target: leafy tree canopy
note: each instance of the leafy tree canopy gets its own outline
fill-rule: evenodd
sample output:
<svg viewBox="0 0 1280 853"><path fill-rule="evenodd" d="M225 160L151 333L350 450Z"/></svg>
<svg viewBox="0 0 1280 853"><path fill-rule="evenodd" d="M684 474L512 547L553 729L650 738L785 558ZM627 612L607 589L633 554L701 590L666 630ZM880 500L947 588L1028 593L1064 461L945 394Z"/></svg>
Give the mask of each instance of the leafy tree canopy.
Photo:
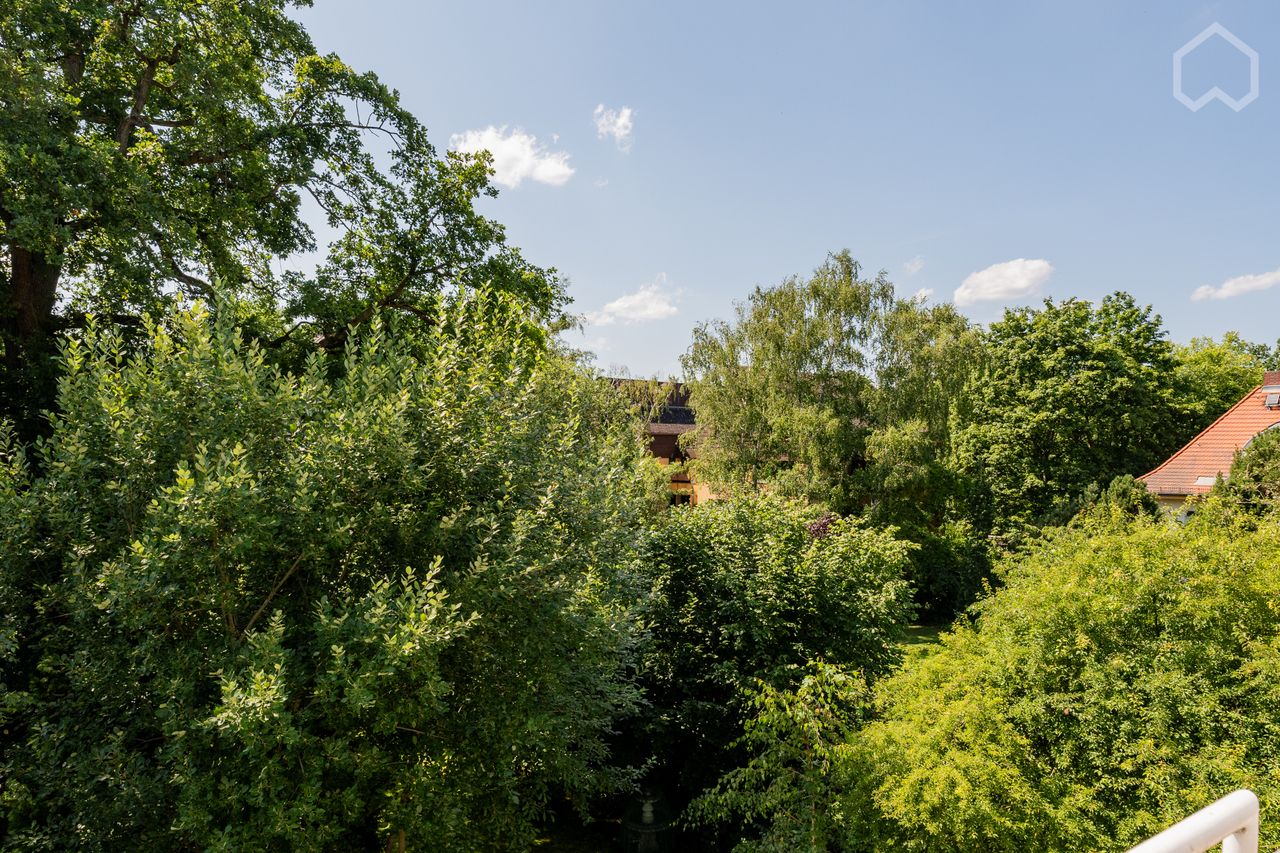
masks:
<svg viewBox="0 0 1280 853"><path fill-rule="evenodd" d="M382 849L471 850L526 847L549 802L614 790L630 777L606 761L612 720L638 698L622 674L629 660L634 543L651 507L633 421L610 387L581 375L544 348L541 331L510 296L450 298L418 341L418 356L376 327L352 341L336 377L317 353L298 376L281 373L231 322L231 311L178 313L151 328L132 354L117 332L93 326L67 344L51 437L26 447L7 437L0 448L0 769L7 842L18 849Z"/></svg>
<svg viewBox="0 0 1280 853"><path fill-rule="evenodd" d="M1253 524L1216 498L1185 529L1162 519L1128 519L1121 513L1098 514L1047 536L1002 569L1004 586L977 606L976 618L944 636L939 649L909 658L901 671L877 683L871 709L853 686L843 688L847 704L831 705L841 682L830 677L787 692L761 691L747 744L751 757L703 801L703 813L712 818L748 817L737 828L746 849L777 849L782 838L796 851L844 851L1122 851L1239 786L1254 788L1265 803L1278 796L1280 638L1275 617L1280 571L1280 527L1273 518ZM1263 845L1271 850L1280 840L1275 824L1263 821Z"/></svg>
<svg viewBox="0 0 1280 853"><path fill-rule="evenodd" d="M288 16L291 0L207 3L190 0L9 0L0 19L0 128L0 336L10 397L28 378L52 331L88 308L109 316L152 310L167 293L209 299L230 293L267 307L259 333L285 340L275 308L321 344L340 344L350 323L367 321L378 308L430 317L429 298L440 291L472 288L481 281L518 294L545 313L563 300L555 275L531 266L506 245L502 227L474 212L475 198L493 192L485 156L437 155L420 124L373 74L355 72L334 56L319 56L303 28ZM276 260L316 248L314 234L300 213L305 198L321 209L337 237L315 274L276 273Z"/></svg>
<svg viewBox="0 0 1280 853"><path fill-rule="evenodd" d="M927 306L915 300L899 300L884 273L866 280L857 261L846 251L831 255L807 280L794 277L771 289L757 288L732 321L700 324L682 364L692 387L691 400L703 429L694 437L704 474L726 490L765 483L781 493L807 497L845 514L878 501L894 503L890 516L924 505L927 516L933 507L920 497L932 491L938 458L947 446L950 408L981 351L979 338L951 305ZM870 476L865 469L879 459L885 470Z"/></svg>
<svg viewBox="0 0 1280 853"><path fill-rule="evenodd" d="M897 298L885 274L865 279L859 265L847 251L831 255L808 279L790 278L772 289L757 288L732 322L705 323L695 330L693 343L683 361L700 427L693 435L698 475L730 494L763 486L779 494L801 497L842 514L862 514L876 523L897 526L905 537L923 546L913 556L912 578L929 618L945 618L971 600L987 568L975 527L967 522L967 487L949 462L952 424L967 411L966 382L984 359L982 338L950 304L932 305Z"/></svg>
<svg viewBox="0 0 1280 853"><path fill-rule="evenodd" d="M1095 304L1083 300L1045 301L1043 307L1011 309L988 329L988 366L974 381L972 417L956 437L960 468L989 489L994 527L1004 535L1029 526L1066 521L1088 485L1109 483L1116 474L1143 474L1188 439L1191 426L1182 416L1183 402L1172 379L1177 363L1158 316L1120 292Z"/></svg>
<svg viewBox="0 0 1280 853"><path fill-rule="evenodd" d="M1184 431L1199 432L1240 400L1243 395L1258 384L1271 358L1271 351L1267 346L1246 342L1236 332L1227 332L1219 342L1209 338L1193 338L1189 344L1174 346L1176 365L1174 380L1190 419Z"/></svg>
<svg viewBox="0 0 1280 853"><path fill-rule="evenodd" d="M771 496L718 501L673 511L644 550L653 590L644 616L650 631L641 651L639 676L652 709L643 740L666 765L659 773L686 797L698 793L731 764L730 744L740 735L744 714L743 694L760 678L780 687L798 679L806 662L818 658L860 669L873 678L898 662L897 638L913 612L906 576L913 545L854 519L838 519Z"/></svg>
<svg viewBox="0 0 1280 853"><path fill-rule="evenodd" d="M1006 586L982 605L978 621L947 638L943 650L883 687L883 721L872 724L857 738L858 766L869 775L857 798L875 815L861 838L897 839L904 849L939 850L1123 850L1236 787L1251 786L1266 799L1276 777L1275 672L1280 660L1274 610L1280 530L1274 523L1249 531L1221 519L1181 529L1162 519L1123 524L1103 522L1053 537L1005 571Z"/></svg>
<svg viewBox="0 0 1280 853"><path fill-rule="evenodd" d="M1228 477L1215 485L1214 492L1223 495L1224 499L1234 504L1239 504L1253 513L1263 514L1280 510L1280 413L1277 417L1278 424L1258 435L1238 451Z"/></svg>
<svg viewBox="0 0 1280 853"><path fill-rule="evenodd" d="M849 743L873 707L871 690L857 672L819 661L810 664L803 679L792 689L782 689L763 681L757 682L749 703L750 713L739 745L753 753L747 764L726 774L717 785L693 803L689 817L698 822L734 823L747 831L733 847L734 853L823 853L833 849L832 841L839 838L843 818L832 792L848 783L840 776L847 772Z"/></svg>

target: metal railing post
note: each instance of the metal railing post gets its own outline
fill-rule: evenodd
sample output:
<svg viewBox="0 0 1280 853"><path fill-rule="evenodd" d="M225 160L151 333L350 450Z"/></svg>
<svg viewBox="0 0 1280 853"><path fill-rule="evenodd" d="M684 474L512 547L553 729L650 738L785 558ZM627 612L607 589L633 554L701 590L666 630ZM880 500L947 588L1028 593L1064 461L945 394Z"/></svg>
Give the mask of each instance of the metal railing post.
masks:
<svg viewBox="0 0 1280 853"><path fill-rule="evenodd" d="M1231 793L1131 849L1128 853L1202 853L1221 843L1223 853L1258 853L1259 839L1259 801L1252 791L1242 789Z"/></svg>

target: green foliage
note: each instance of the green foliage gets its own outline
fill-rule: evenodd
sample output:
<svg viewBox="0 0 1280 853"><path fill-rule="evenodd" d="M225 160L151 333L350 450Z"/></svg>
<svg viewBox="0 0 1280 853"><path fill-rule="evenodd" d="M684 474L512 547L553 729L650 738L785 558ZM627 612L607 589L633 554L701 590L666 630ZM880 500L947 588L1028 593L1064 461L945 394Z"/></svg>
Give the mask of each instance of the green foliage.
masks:
<svg viewBox="0 0 1280 853"><path fill-rule="evenodd" d="M697 450L696 473L724 495L766 487L778 494L804 498L841 514L861 513L878 524L898 526L903 536L923 546L911 572L928 618L945 619L973 599L987 570L979 536L959 543L958 533L979 528L967 522L967 484L955 474L949 460L953 418L966 411L965 390L969 378L984 360L981 337L950 304L930 306L916 300L899 300L884 274L864 280L859 264L846 252L834 254L806 280L791 278L771 289L756 288L748 303L738 307L735 321L704 324L695 329L693 343L683 362L700 428L691 439Z"/></svg>
<svg viewBox="0 0 1280 853"><path fill-rule="evenodd" d="M279 346L339 348L349 327L388 310L430 322L439 292L482 287L515 293L545 316L557 311L565 298L554 273L530 265L506 243L503 227L475 212L475 200L494 193L487 155L437 154L420 123L401 106L398 95L369 73L358 73L333 55L319 56L304 28L289 16L293 0L209 3L192 0L8 0L0 17L0 97L5 116L0 165L0 342L5 354L0 385L8 412L21 414L28 434L33 408L49 404L42 370L51 334L91 309L118 322L137 323L139 311L157 311L168 292L208 300L234 295L259 309L265 326L245 329ZM275 273L278 258L321 249L299 211L304 196L318 205L336 236L313 275Z"/></svg>
<svg viewBox="0 0 1280 853"><path fill-rule="evenodd" d="M1226 501L1243 507L1254 513L1263 514L1280 510L1280 424L1261 433L1238 451L1228 477L1215 485L1214 492L1222 495Z"/></svg>
<svg viewBox="0 0 1280 853"><path fill-rule="evenodd" d="M647 547L646 558L654 583L646 618L650 633L641 653L640 678L652 707L649 737L683 792L696 795L733 763L728 747L742 732L744 691L761 679L780 687L799 678L798 668L815 658L860 668L873 677L887 670L900 658L895 640L913 612L906 580L912 545L853 519L835 519L775 498L760 497L716 502L675 510Z"/></svg>
<svg viewBox="0 0 1280 853"><path fill-rule="evenodd" d="M1161 517L1161 508L1155 497L1146 486L1131 475L1127 474L1115 477L1104 490L1093 484L1087 488L1082 498L1082 520L1097 517L1114 517L1130 519L1140 517L1152 519Z"/></svg>
<svg viewBox="0 0 1280 853"><path fill-rule="evenodd" d="M834 777L848 766L843 756L854 733L871 706L871 694L862 677L837 666L816 662L793 690L780 690L765 682L758 682L749 702L750 714L740 744L754 753L746 765L725 775L716 786L693 803L690 809L691 818L704 822L746 821L746 825L760 824L761 837L744 839L733 848L740 853L759 851L826 853L831 838L838 836L843 817L829 792L843 783Z"/></svg>
<svg viewBox="0 0 1280 853"><path fill-rule="evenodd" d="M6 733L0 770L9 845L19 849L375 849L401 837L413 848L464 850L525 847L552 796L578 801L626 783L629 774L609 767L606 740L615 717L638 698L621 674L629 658L636 531L649 523L636 431L617 395L545 350L542 331L510 298L488 295L450 300L415 343L416 358L377 327L352 342L339 365L314 355L300 375L282 374L233 326L228 311L180 313L153 327L132 355L116 333L92 327L67 345L52 436L27 449L6 436L0 443L0 718Z"/></svg>
<svg viewBox="0 0 1280 853"><path fill-rule="evenodd" d="M252 240L276 254L305 246L309 237L297 219L298 187L313 174L315 160L328 150L350 149L359 134L347 122L326 126L339 97L360 95L337 63L318 58L304 30L287 16L285 0L237 4L212 4L173 0L133 3L12 0L3 18L3 69L0 80L8 118L0 168L0 205L5 210L5 247L36 252L78 274L92 275L97 286L120 300L148 299L153 275L173 279L184 272L169 265L198 260L212 263L220 276L238 275L239 240Z"/></svg>
<svg viewBox="0 0 1280 853"><path fill-rule="evenodd" d="M932 495L938 459L947 446L949 409L977 355L980 342L954 308L894 299L893 286L883 274L863 280L859 263L846 251L831 255L807 281L793 277L770 289L756 288L747 304L738 306L735 323L704 323L695 329L693 343L683 362L701 429L695 436L701 474L725 493L767 484L780 494L809 498L839 513L849 513L876 501L894 506L892 512L914 511L922 495ZM864 468L879 458L883 467L869 477ZM881 430L875 449L867 445ZM926 500L925 515L937 505Z"/></svg>
<svg viewBox="0 0 1280 853"><path fill-rule="evenodd" d="M1066 522L1089 485L1106 483L1119 474L1139 474L1150 469L1189 438L1181 414L1184 406L1170 380L1176 363L1158 316L1136 305L1129 295L1117 292L1096 305L1073 298L1059 303L1047 299L1042 309L1011 309L988 330L988 367L975 381L972 416L956 437L960 468L990 492L992 527L1004 537L1041 525Z"/></svg>
<svg viewBox="0 0 1280 853"><path fill-rule="evenodd" d="M969 383L988 357L982 337L950 303L928 306L914 300L898 300L887 315L875 364L876 404L875 428L868 441L870 467L862 479L873 503L873 515L883 523L935 530L947 519L956 517L955 502L962 499L966 487L949 459L954 425L966 422L971 403Z"/></svg>
<svg viewBox="0 0 1280 853"><path fill-rule="evenodd" d="M211 296L195 273L204 270L225 284L264 282L263 258L313 248L313 235L297 213L303 193L312 196L342 235L329 265L302 297L309 304L323 292L330 307L377 283L404 304L428 281L475 282L517 283L521 276L503 268L501 227L475 214L470 204L477 196L491 192L485 158L435 154L421 126L374 75L357 73L333 56L319 56L304 29L287 14L292 0L265 0L239 4L160 0L142 3L15 1L3 19L4 62L0 94L8 112L6 141L0 152L0 206L5 214L4 246L39 252L89 287L78 292L96 306L150 306L162 281L172 281L192 295ZM543 285L518 284L522 296L542 306L551 300Z"/></svg>
<svg viewBox="0 0 1280 853"><path fill-rule="evenodd" d="M878 336L883 316L893 305L893 287L883 275L871 280L862 279L860 266L846 251L832 256L806 281L792 277L773 289L756 288L747 304L737 306L736 323L704 323L695 328L693 344L682 360L701 428L696 438L702 475L724 493L768 483L791 495L803 495L828 504L836 511L849 511L856 503L856 472L865 462L865 445L873 410L870 350Z"/></svg>
<svg viewBox="0 0 1280 853"><path fill-rule="evenodd" d="M992 558L987 543L972 523L964 520L946 522L937 529L904 527L898 534L919 546L912 554L908 578L913 586L919 619L926 624L946 625L979 597L992 579Z"/></svg>
<svg viewBox="0 0 1280 853"><path fill-rule="evenodd" d="M1236 332L1227 332L1220 342L1207 338L1193 338L1189 344L1175 346L1174 355L1176 362L1174 382L1183 400L1184 407L1190 419L1182 431L1193 435L1206 427L1239 401L1245 394L1259 383L1270 356L1269 347L1244 341Z"/></svg>
<svg viewBox="0 0 1280 853"><path fill-rule="evenodd" d="M1266 803L1278 795L1280 643L1276 620L1280 607L1280 524L1243 527L1227 512L1182 528L1162 520L1097 519L1051 535L1003 570L1005 586L980 605L976 620L945 636L940 651L913 659L904 671L878 684L878 718L850 740L844 786L829 791L847 821L838 843L850 850L895 849L926 851L1123 850L1238 786L1252 786ZM1264 815L1264 846L1274 846L1280 836Z"/></svg>

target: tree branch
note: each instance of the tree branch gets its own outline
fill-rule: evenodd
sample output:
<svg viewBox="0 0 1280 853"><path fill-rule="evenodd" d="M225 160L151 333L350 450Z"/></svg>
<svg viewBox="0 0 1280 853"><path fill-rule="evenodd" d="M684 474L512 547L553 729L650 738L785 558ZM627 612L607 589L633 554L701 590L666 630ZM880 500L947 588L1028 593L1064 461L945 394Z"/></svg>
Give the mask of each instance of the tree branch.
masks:
<svg viewBox="0 0 1280 853"><path fill-rule="evenodd" d="M117 139L120 155L126 153L132 128L138 124L150 93L150 90L160 59L149 58L145 61L144 70L134 94L133 104L129 114L121 121L117 133Z"/></svg>
<svg viewBox="0 0 1280 853"><path fill-rule="evenodd" d="M254 613L246 624L242 632L242 636L247 636L267 607L301 563L304 555L300 553L290 566L276 582L268 595Z"/></svg>
<svg viewBox="0 0 1280 853"><path fill-rule="evenodd" d="M184 271L176 259L157 241L156 247L165 261L170 265L174 278L183 283L199 289L207 296L212 290L211 285L206 281Z"/></svg>
<svg viewBox="0 0 1280 853"><path fill-rule="evenodd" d="M291 337L295 332L304 327L316 325L315 321L309 320L305 320L299 322L287 330L279 336L269 341L262 342L262 346L269 349L274 349L279 347Z"/></svg>
<svg viewBox="0 0 1280 853"><path fill-rule="evenodd" d="M404 309L398 298L420 272L439 273L444 268L441 264L423 271L420 258L414 258L410 263L409 269L389 292L373 300L369 304L334 333L320 336L317 340L317 345L324 349L332 349L342 346L348 338L350 328L367 322L379 307L386 307L395 303Z"/></svg>
<svg viewBox="0 0 1280 853"><path fill-rule="evenodd" d="M377 308L393 300L397 300L420 270L420 259L414 258L410 263L409 269L405 273L400 280L388 293L372 302L349 322L346 326L361 325L370 319Z"/></svg>
<svg viewBox="0 0 1280 853"><path fill-rule="evenodd" d="M226 160L235 155L253 149L251 144L242 144L217 152L194 152L179 162L183 166L208 165L215 164Z"/></svg>
<svg viewBox="0 0 1280 853"><path fill-rule="evenodd" d="M194 118L188 118L173 120L160 119L151 117L141 117L139 123L143 125L150 126L169 127L173 128L194 126L195 122Z"/></svg>

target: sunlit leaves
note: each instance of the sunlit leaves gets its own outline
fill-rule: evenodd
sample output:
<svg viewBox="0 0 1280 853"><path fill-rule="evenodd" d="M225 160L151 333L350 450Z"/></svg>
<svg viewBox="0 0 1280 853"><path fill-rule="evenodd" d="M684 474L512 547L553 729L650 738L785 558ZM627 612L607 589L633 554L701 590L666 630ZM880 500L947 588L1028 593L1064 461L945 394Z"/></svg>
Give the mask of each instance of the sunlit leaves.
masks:
<svg viewBox="0 0 1280 853"><path fill-rule="evenodd" d="M230 309L181 311L148 326L144 340L127 347L117 332L94 325L67 345L52 436L31 448L0 440L0 668L8 829L14 843L35 849L150 847L341 849L380 847L403 831L412 847L466 850L526 844L552 795L580 802L631 777L609 763L607 739L616 715L634 705L637 691L623 679L634 626L635 544L652 505L637 430L622 399L548 350L534 311L506 294L458 294L436 303L434 320L410 337L391 334L376 323L349 343L340 362L314 355L298 375L280 371L236 327Z"/></svg>

